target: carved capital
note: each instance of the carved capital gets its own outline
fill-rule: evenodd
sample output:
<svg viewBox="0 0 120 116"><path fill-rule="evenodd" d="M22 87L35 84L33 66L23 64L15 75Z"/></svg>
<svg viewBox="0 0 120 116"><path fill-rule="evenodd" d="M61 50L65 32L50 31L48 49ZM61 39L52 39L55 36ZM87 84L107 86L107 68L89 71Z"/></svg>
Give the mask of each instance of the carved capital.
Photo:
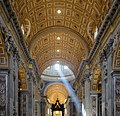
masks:
<svg viewBox="0 0 120 116"><path fill-rule="evenodd" d="M85 82L85 81L89 81L90 83L90 77L92 74L91 75L91 70L89 69L87 69L84 74L83 77L82 81L81 79L81 84L84 88Z"/></svg>
<svg viewBox="0 0 120 116"><path fill-rule="evenodd" d="M89 79L91 75L91 70L89 69L87 69L84 74L84 79Z"/></svg>
<svg viewBox="0 0 120 116"><path fill-rule="evenodd" d="M108 57L112 52L113 51L113 47L114 39L110 39L108 43L104 48L101 53L100 52L99 59L100 63L103 63L103 61L106 61Z"/></svg>

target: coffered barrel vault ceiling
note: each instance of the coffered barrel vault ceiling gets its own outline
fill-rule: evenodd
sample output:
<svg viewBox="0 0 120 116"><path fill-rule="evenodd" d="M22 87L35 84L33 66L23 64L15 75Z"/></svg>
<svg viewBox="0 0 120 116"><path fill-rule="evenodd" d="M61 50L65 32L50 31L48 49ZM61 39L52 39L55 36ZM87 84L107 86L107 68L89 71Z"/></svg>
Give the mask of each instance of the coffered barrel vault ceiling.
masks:
<svg viewBox="0 0 120 116"><path fill-rule="evenodd" d="M104 17L110 6L110 0L20 0L11 0L12 5L15 10L22 28L23 32L25 36L25 40L27 44L31 54L32 58L34 58L38 64L40 71L42 71L49 65L54 61L60 60L65 62L66 64L70 64L70 69L76 74L82 60L88 57L88 52L89 52L94 42L94 34L96 27L100 28L99 27ZM57 37L60 37L60 40L57 40ZM56 51L59 50L59 52Z"/></svg>
<svg viewBox="0 0 120 116"><path fill-rule="evenodd" d="M44 69L44 65L51 65L52 62L47 63L49 62L47 61L53 61L54 64L57 60L61 61L62 64L67 64L71 70L75 73L75 70L79 67L81 60L85 59L88 53L87 52L88 50L85 44L83 43L78 39L68 33L62 32L49 32L49 33L45 35L41 34L44 36L38 36L39 39L36 40L36 42L33 42L31 48L31 55L38 63L38 65L42 72ZM60 29L55 29L58 30Z"/></svg>

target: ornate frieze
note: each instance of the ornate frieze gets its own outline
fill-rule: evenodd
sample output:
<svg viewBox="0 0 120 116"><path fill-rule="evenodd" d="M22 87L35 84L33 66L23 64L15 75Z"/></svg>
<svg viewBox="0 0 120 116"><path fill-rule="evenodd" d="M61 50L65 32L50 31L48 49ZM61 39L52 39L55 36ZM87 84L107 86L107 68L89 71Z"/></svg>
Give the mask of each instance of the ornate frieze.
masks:
<svg viewBox="0 0 120 116"><path fill-rule="evenodd" d="M0 116L6 116L6 80L5 76L1 76L0 74Z"/></svg>

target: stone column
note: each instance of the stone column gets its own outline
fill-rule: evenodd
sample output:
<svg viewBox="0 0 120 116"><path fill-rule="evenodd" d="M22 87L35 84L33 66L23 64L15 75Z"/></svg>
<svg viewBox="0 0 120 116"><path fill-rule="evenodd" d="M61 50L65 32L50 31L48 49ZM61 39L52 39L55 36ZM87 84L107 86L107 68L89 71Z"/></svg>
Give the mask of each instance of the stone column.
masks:
<svg viewBox="0 0 120 116"><path fill-rule="evenodd" d="M28 73L28 116L33 116L34 114L34 95L33 88L34 90L33 85L33 77L34 79L33 74L31 70L31 68Z"/></svg>
<svg viewBox="0 0 120 116"><path fill-rule="evenodd" d="M64 105L64 116L69 116L68 111L69 113L69 111L68 107L69 108L68 104L69 106L69 102L68 99Z"/></svg>
<svg viewBox="0 0 120 116"><path fill-rule="evenodd" d="M73 116L74 110L73 109L74 105L71 98L69 98L69 112L70 116Z"/></svg>
<svg viewBox="0 0 120 116"><path fill-rule="evenodd" d="M40 116L40 102L39 101L35 101L35 110L34 108L35 112L34 110L34 116Z"/></svg>
<svg viewBox="0 0 120 116"><path fill-rule="evenodd" d="M13 107L13 116L18 116L18 65L15 57L14 61L14 65L13 78L13 85L14 91L13 89L14 93L12 94L14 94L14 98Z"/></svg>
<svg viewBox="0 0 120 116"><path fill-rule="evenodd" d="M82 113L84 113L85 109L85 83L84 79L81 80L82 90ZM84 116L84 115L83 114L83 116Z"/></svg>
<svg viewBox="0 0 120 116"><path fill-rule="evenodd" d="M6 90L7 94L7 104L6 102L7 106L6 106L7 111L6 116L17 116L18 114L18 69L20 58L19 52L12 36L10 31L2 30L3 37L5 46L5 50L7 51L8 63L8 77L6 81L7 82L6 86L7 85L6 89L8 90ZM5 33L7 34L4 34Z"/></svg>
<svg viewBox="0 0 120 116"><path fill-rule="evenodd" d="M107 67L106 69L107 65L107 63L108 62L104 61L104 66L101 67L102 71L102 114L103 116L107 116L107 95L108 93L107 88L108 88L107 85L109 84L105 84L108 82L108 79L104 77L108 76L107 75Z"/></svg>
<svg viewBox="0 0 120 116"><path fill-rule="evenodd" d="M46 111L45 113L46 105L45 99L47 98L44 98L44 95L41 99L40 104L40 113L41 115L39 116L45 116L45 115Z"/></svg>
<svg viewBox="0 0 120 116"><path fill-rule="evenodd" d="M28 91L27 91L23 90L25 91L20 91L19 96L20 97L19 100L19 108L20 106L19 111L19 116L28 116Z"/></svg>
<svg viewBox="0 0 120 116"><path fill-rule="evenodd" d="M91 110L90 112L91 107L90 94L90 79L88 77L85 81L85 107L86 113L87 115L85 116L91 116Z"/></svg>
<svg viewBox="0 0 120 116"><path fill-rule="evenodd" d="M83 103L84 101L84 106L86 114L86 116L91 116L91 101L90 97L91 85L90 78L91 74L90 69L87 69L84 75L83 81L84 87L83 85L84 92L83 90L84 96L84 100Z"/></svg>
<svg viewBox="0 0 120 116"><path fill-rule="evenodd" d="M1 70L0 68L0 116L7 116L7 110L6 112L7 102L7 96L6 98L7 94L7 84L8 74L8 70Z"/></svg>
<svg viewBox="0 0 120 116"><path fill-rule="evenodd" d="M113 79L111 75L112 67L112 66L113 48L113 44L114 40L112 39L110 39L108 43L106 45L102 51L100 55L100 62L102 74L102 116L113 116L113 83L112 85Z"/></svg>
<svg viewBox="0 0 120 116"><path fill-rule="evenodd" d="M78 112L74 103L71 97L67 98L69 99L69 106L68 104L69 108L69 113L68 111L69 116L81 116L80 113L81 112ZM79 103L78 102L78 104L79 104Z"/></svg>
<svg viewBox="0 0 120 116"><path fill-rule="evenodd" d="M1 116L6 116L7 114L7 108L6 110L7 104L7 96L6 98L7 94L7 84L8 74L9 70L8 72L7 61L7 57L3 55L5 55L4 46L3 47L4 44L2 40L3 40L2 35L3 34L2 31L2 25L0 21L0 47L2 47L3 51L4 52L0 52L0 59L1 61L1 58L6 60L2 61L4 62L0 61L0 115Z"/></svg>

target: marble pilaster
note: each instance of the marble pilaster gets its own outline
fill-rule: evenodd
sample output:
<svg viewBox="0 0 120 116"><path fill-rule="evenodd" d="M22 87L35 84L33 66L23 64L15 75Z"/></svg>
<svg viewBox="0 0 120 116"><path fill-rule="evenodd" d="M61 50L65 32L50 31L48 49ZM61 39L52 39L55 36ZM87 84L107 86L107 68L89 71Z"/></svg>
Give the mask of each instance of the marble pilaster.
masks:
<svg viewBox="0 0 120 116"><path fill-rule="evenodd" d="M102 51L100 55L101 72L102 74L102 116L113 116L113 79L110 73L112 70L112 64L113 52L114 48L113 50L114 39L110 39Z"/></svg>
<svg viewBox="0 0 120 116"><path fill-rule="evenodd" d="M83 93L84 94L83 97L84 95L83 101L84 109L86 113L86 116L91 116L91 96L90 98L91 84L90 79L91 73L90 69L88 69L85 71L84 78L82 79Z"/></svg>
<svg viewBox="0 0 120 116"><path fill-rule="evenodd" d="M113 107L113 113L114 111L113 115L115 116L119 116L120 114L120 70L114 70L113 72L112 70L111 76L112 74L113 82L114 83L112 83L114 87L113 88L112 92L113 94L113 105L112 103Z"/></svg>
<svg viewBox="0 0 120 116"><path fill-rule="evenodd" d="M34 108L35 112L34 110L34 116L39 116L40 114L40 102L39 101L35 101L35 110Z"/></svg>
<svg viewBox="0 0 120 116"><path fill-rule="evenodd" d="M73 103L71 98L70 97L69 104L69 108L70 116L73 116L74 114L74 103Z"/></svg>
<svg viewBox="0 0 120 116"><path fill-rule="evenodd" d="M94 116L98 116L98 96L97 92L92 92L91 95L91 115Z"/></svg>
<svg viewBox="0 0 120 116"><path fill-rule="evenodd" d="M7 71L3 70L5 71L1 70L0 71L0 116L6 116L7 114L7 104L6 106L7 100L7 96L6 98L7 94L7 85L8 71L6 70Z"/></svg>
<svg viewBox="0 0 120 116"><path fill-rule="evenodd" d="M18 70L20 58L19 52L16 45L14 41L14 39L10 31L8 30L6 30L2 27L1 27L3 39L5 47L6 53L7 51L8 63L8 75L7 75L8 77L6 81L7 83L6 90L7 88L7 104L6 102L7 106L6 106L7 111L6 116L17 116L18 114Z"/></svg>
<svg viewBox="0 0 120 116"><path fill-rule="evenodd" d="M27 91L23 90L25 91L20 91L19 94L19 112L18 110L19 116L28 116L28 111L29 113L28 108L28 91L26 90Z"/></svg>
<svg viewBox="0 0 120 116"><path fill-rule="evenodd" d="M32 70L29 70L28 75L28 114L29 116L33 116L34 112L34 99L33 86L33 75L31 71Z"/></svg>
<svg viewBox="0 0 120 116"><path fill-rule="evenodd" d="M40 113L41 115L39 116L45 116L46 110L45 112L46 108L46 103L45 99L47 99L43 97L45 96L41 97L40 104Z"/></svg>

